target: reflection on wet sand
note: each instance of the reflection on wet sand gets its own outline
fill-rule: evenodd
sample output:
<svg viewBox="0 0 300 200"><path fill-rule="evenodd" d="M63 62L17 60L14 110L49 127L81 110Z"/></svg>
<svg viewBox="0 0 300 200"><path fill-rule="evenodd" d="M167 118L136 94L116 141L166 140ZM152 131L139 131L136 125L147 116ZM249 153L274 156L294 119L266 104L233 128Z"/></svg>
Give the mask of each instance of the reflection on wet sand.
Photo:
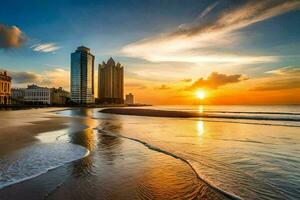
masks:
<svg viewBox="0 0 300 200"><path fill-rule="evenodd" d="M90 153L87 157L65 165L38 177L10 187L0 191L0 199L12 199L16 200L25 198L29 199L102 199L194 199L198 198L205 199L225 199L223 196L215 192L205 184L199 180L190 167L181 161L170 156L152 150L140 143L112 135L106 135L96 129L99 124L101 129L117 132L124 129L124 127L127 122L117 117L98 119L93 119L93 111L80 109L81 110L67 111L70 116L75 115L70 119L67 137L69 142L80 145L88 149ZM13 193L17 190L18 194Z"/></svg>
<svg viewBox="0 0 300 200"><path fill-rule="evenodd" d="M50 197L50 199L75 198L79 196L84 199L90 198L95 199L181 199L190 199L201 196L204 199L225 199L214 192L199 180L189 166L173 158L158 152L153 151L142 145L136 142L112 135L106 135L99 131L88 128L81 132L76 134L72 134L71 141L86 147L92 152L89 156L72 164L73 169L72 178L65 182L63 186ZM113 132L119 132L122 128L125 122L117 117L113 117L114 119L107 119L99 120L99 128ZM95 126L95 120L85 119L82 123L89 126ZM81 167L88 167L87 174ZM91 113L86 112L85 115L92 116ZM79 191L73 188L81 188Z"/></svg>

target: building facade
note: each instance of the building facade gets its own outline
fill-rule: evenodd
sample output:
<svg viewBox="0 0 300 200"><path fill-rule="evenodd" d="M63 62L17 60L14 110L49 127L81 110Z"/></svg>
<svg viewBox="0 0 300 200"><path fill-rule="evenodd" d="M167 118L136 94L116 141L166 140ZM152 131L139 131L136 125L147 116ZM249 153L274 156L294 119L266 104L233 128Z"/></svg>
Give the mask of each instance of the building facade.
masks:
<svg viewBox="0 0 300 200"><path fill-rule="evenodd" d="M75 52L71 54L71 101L76 103L79 104L87 104L94 103L94 55L91 54L89 48L83 46L79 46Z"/></svg>
<svg viewBox="0 0 300 200"><path fill-rule="evenodd" d="M9 76L8 76L6 71L2 72L0 72L0 105L7 105L11 104L11 82L12 78Z"/></svg>
<svg viewBox="0 0 300 200"><path fill-rule="evenodd" d="M13 88L11 89L12 97L11 95L12 103L13 104L24 104L25 90L27 89L23 88Z"/></svg>
<svg viewBox="0 0 300 200"><path fill-rule="evenodd" d="M51 88L51 96L50 101L52 105L64 105L69 101L70 97L70 93L62 89L64 88L60 87L58 88Z"/></svg>
<svg viewBox="0 0 300 200"><path fill-rule="evenodd" d="M24 103L28 104L45 105L50 105L51 103L51 91L49 88L45 87L40 87L36 85L29 85L25 90Z"/></svg>
<svg viewBox="0 0 300 200"><path fill-rule="evenodd" d="M132 93L130 93L126 95L125 102L127 105L131 105L134 104L134 97Z"/></svg>
<svg viewBox="0 0 300 200"><path fill-rule="evenodd" d="M69 100L70 96L70 93L64 90L60 87L61 88L52 88L42 87L35 85L30 85L26 88L13 88L12 91L12 100L14 104L23 104L44 105L62 105L66 104Z"/></svg>
<svg viewBox="0 0 300 200"><path fill-rule="evenodd" d="M107 63L103 62L102 64L99 64L98 73L98 92L99 102L104 103L113 103L120 104L124 103L124 67L119 63L116 64L114 60L111 57L107 62Z"/></svg>

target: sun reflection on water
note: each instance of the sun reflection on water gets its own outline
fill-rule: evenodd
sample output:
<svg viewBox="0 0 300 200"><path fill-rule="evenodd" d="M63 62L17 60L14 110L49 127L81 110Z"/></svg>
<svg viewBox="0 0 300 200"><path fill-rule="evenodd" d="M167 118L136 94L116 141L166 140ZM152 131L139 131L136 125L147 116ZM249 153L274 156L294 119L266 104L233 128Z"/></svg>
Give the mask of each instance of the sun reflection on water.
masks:
<svg viewBox="0 0 300 200"><path fill-rule="evenodd" d="M198 121L197 124L197 130L198 136L202 136L204 133L204 125L203 121Z"/></svg>
<svg viewBox="0 0 300 200"><path fill-rule="evenodd" d="M203 113L204 111L204 106L203 105L199 105L198 110L199 113Z"/></svg>

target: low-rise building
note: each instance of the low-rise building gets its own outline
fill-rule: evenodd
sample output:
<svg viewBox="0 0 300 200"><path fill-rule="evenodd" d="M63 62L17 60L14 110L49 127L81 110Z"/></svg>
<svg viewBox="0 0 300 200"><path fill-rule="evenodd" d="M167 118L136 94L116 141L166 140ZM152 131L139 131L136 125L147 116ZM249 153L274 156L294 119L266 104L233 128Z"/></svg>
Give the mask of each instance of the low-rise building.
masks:
<svg viewBox="0 0 300 200"><path fill-rule="evenodd" d="M128 93L130 94L127 94L125 99L125 103L129 105L132 104L134 104L134 97L132 93Z"/></svg>
<svg viewBox="0 0 300 200"><path fill-rule="evenodd" d="M51 98L50 100L51 104L59 105L63 105L65 104L69 101L70 97L70 93L62 89L64 88L60 87L58 88L51 88Z"/></svg>
<svg viewBox="0 0 300 200"><path fill-rule="evenodd" d="M12 103L15 104L22 104L24 103L25 91L27 89L23 88L12 88L11 91L11 95Z"/></svg>
<svg viewBox="0 0 300 200"><path fill-rule="evenodd" d="M42 87L32 84L34 85L28 85L28 87L26 88L20 88L12 89L12 98L14 103L17 104L24 104L43 105L62 105L66 104L70 97L70 93L64 90L60 87L61 88L52 88Z"/></svg>
<svg viewBox="0 0 300 200"><path fill-rule="evenodd" d="M28 104L49 104L47 105L51 104L51 91L49 88L45 87L40 87L36 85L32 84L34 85L29 85L25 91L24 102Z"/></svg>
<svg viewBox="0 0 300 200"><path fill-rule="evenodd" d="M2 72L0 72L0 105L7 105L11 104L11 82L12 78L9 76L8 76L6 71Z"/></svg>

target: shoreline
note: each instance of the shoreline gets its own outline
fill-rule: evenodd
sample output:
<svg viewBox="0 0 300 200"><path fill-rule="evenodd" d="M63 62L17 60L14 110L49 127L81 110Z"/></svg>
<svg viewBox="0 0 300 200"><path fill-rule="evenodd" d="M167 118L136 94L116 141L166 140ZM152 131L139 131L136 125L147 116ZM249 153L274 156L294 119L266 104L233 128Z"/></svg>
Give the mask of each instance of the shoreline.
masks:
<svg viewBox="0 0 300 200"><path fill-rule="evenodd" d="M64 109L73 108L102 108L115 107L117 108L122 107L144 107L151 106L153 105L143 104L134 104L130 105L124 104L98 104L100 105L94 104L90 104L92 105L5 105L7 106L0 105L0 112L2 111L21 110L39 109L48 108L66 108Z"/></svg>
<svg viewBox="0 0 300 200"><path fill-rule="evenodd" d="M116 195L115 189L120 188L123 194L116 199L122 199L127 196L125 199L132 199L139 190L136 190L137 187L145 184L152 191L144 190L138 195L144 195L143 191L155 195L162 195L161 198L166 194L172 194L175 198L179 192L182 197L186 195L205 197L203 199L225 199L222 194L217 193L204 182L200 181L189 166L169 155L152 150L139 142L127 139L108 136L90 128L78 132L70 133L73 138L73 143L89 149L88 147L93 146L92 151L103 152L98 158L98 154L90 154L86 157L73 161L52 169L35 177L30 177L25 180L1 189L0 194L4 199L22 199L25 197L29 199L38 199L46 197L52 199L73 199L87 192L93 197L100 199L107 197L97 190L85 186L81 179L75 178L84 175L87 177L86 181L90 181L97 177L100 182L93 182L94 186L98 188L102 188L107 191L109 195ZM28 139L34 139L36 135L43 132L40 127L48 128L51 127L55 130L61 129L60 125L67 126L68 117L59 117L59 115L50 113L51 109L40 110L34 110L35 118L31 116L26 122L22 122L15 128L20 131L17 135L21 134ZM160 168L163 164L165 178L162 185L161 180L156 174L162 172ZM113 181L110 173L104 173L106 168L114 170ZM188 191L184 187L179 191L178 185L182 184L190 187ZM135 174L137 169L141 175L150 178L139 179L140 175ZM122 171L124 163L129 167L129 171ZM33 141L21 142L26 145L34 145ZM81 185L83 192L76 190L77 184ZM97 143L93 143L99 140L94 140L93 136L103 142ZM29 111L18 111L27 115ZM94 172L100 171L98 174L91 173L90 169ZM120 182L119 177L129 177L121 180ZM6 126L7 130L11 130L11 126ZM19 141L17 147L23 147ZM87 121L82 120L90 126L92 125ZM30 131L24 133L25 129L30 129ZM112 162L116 168L111 168ZM41 121L40 118L45 118L46 115L48 117ZM119 151L124 148L128 150L125 151ZM173 173L175 167L178 171ZM74 178L73 173L78 173ZM123 186L129 184L128 188ZM6 135L11 137L11 133ZM177 176L182 173L181 177ZM66 170L71 168L71 171ZM205 191L202 194L201 190ZM23 125L28 123L30 125ZM57 119L54 115L58 116ZM58 111L57 109L52 111Z"/></svg>
<svg viewBox="0 0 300 200"><path fill-rule="evenodd" d="M56 108L54 109L48 108L50 109L26 110L20 110L16 117L15 112L17 111L11 110L1 113L0 124L1 124L0 131L0 156L14 151L24 147L32 144L37 141L36 136L41 133L46 132L60 130L68 127L67 123L69 121L67 117L62 117L57 115L53 115L52 111L56 111L61 110Z"/></svg>

